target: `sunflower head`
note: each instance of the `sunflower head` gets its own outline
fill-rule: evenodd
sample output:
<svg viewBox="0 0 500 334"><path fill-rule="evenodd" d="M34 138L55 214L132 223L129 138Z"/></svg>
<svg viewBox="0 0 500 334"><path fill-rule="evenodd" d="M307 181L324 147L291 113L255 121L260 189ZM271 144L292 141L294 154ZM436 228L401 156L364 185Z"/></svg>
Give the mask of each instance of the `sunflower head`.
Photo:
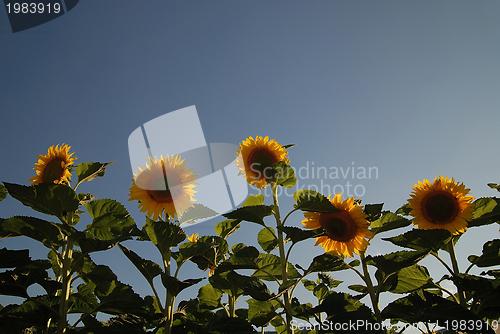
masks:
<svg viewBox="0 0 500 334"><path fill-rule="evenodd" d="M57 183L55 184L65 183L69 184L71 176L71 172L68 170L69 166L73 164L76 158L72 158L73 153L69 153L71 146L64 144L62 144L60 148L59 145L49 147L46 155L38 155L39 160L35 165L36 175L28 180L32 181L32 185L43 183Z"/></svg>
<svg viewBox="0 0 500 334"><path fill-rule="evenodd" d="M412 189L411 197L408 201L411 209L410 215L414 217L413 224L420 229L447 229L453 236L467 231L467 220L472 219L472 206L473 196L466 196L471 189L466 189L464 185L446 177L438 176L432 184L426 179L422 182L418 181Z"/></svg>
<svg viewBox="0 0 500 334"><path fill-rule="evenodd" d="M332 199L330 195L328 198L335 207L341 211L335 212L304 212L305 219L302 222L305 228L314 229L323 228L327 235L316 238L316 246L320 244L324 248L326 253L337 255L342 255L348 257L352 257L354 252L359 255L360 251L365 251L373 235L369 229L369 222L366 220L367 216L363 211L362 207L357 204L352 197L342 201L341 198L341 193L337 193Z"/></svg>
<svg viewBox="0 0 500 334"><path fill-rule="evenodd" d="M199 239L199 235L198 233L194 233L196 234L192 234L189 238L189 235L187 238L189 242L197 242Z"/></svg>
<svg viewBox="0 0 500 334"><path fill-rule="evenodd" d="M139 166L139 172L135 173L129 195L129 201L134 200L139 201L140 212L146 212L149 217L156 221L165 212L169 217L180 216L189 208L193 206L191 202L195 200L193 196L197 192L193 189L197 183L195 180L198 175L192 173L193 169L185 169L186 162L178 156L167 156L153 159L149 157L145 168Z"/></svg>
<svg viewBox="0 0 500 334"><path fill-rule="evenodd" d="M289 164L289 160L287 156L288 153L285 148L273 139L269 140L269 137L256 136L255 139L253 137L249 137L241 143L236 154L237 157L236 164L239 169L245 176L249 185L252 186L254 185L261 189L265 188L268 184L270 179L272 179L272 166L278 162L283 161Z"/></svg>

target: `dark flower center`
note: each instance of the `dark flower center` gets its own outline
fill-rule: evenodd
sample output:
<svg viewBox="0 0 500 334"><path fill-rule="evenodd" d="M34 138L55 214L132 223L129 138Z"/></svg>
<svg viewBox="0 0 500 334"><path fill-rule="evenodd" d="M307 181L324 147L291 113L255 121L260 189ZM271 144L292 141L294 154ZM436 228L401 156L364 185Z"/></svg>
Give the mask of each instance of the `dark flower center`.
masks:
<svg viewBox="0 0 500 334"><path fill-rule="evenodd" d="M423 200L421 205L422 213L425 219L435 224L441 225L446 224L452 222L456 218L459 213L459 205L457 199L453 195L448 192L439 191L437 192L433 192L425 196Z"/></svg>
<svg viewBox="0 0 500 334"><path fill-rule="evenodd" d="M181 194L182 190L181 180L177 175L168 177L168 181L166 177L163 173L163 171L159 171L159 172L152 176L147 188L147 192L151 199L158 203L173 203L176 198ZM170 188L168 182L169 181L173 184Z"/></svg>
<svg viewBox="0 0 500 334"><path fill-rule="evenodd" d="M344 242L351 240L356 236L357 230L357 225L351 217L348 212L342 211L344 212L339 212L327 214L322 214L320 218L320 223L327 233L329 238L337 241Z"/></svg>
<svg viewBox="0 0 500 334"><path fill-rule="evenodd" d="M56 183L60 182L62 178L64 175L65 169L61 167L62 163L64 159L59 158L55 158L50 161L47 164L44 170L42 178L42 182L52 182L56 181Z"/></svg>
<svg viewBox="0 0 500 334"><path fill-rule="evenodd" d="M266 148L257 148L250 153L248 157L248 163L251 170L257 178L264 177L267 179L273 177L271 167L279 161L277 156L273 152Z"/></svg>

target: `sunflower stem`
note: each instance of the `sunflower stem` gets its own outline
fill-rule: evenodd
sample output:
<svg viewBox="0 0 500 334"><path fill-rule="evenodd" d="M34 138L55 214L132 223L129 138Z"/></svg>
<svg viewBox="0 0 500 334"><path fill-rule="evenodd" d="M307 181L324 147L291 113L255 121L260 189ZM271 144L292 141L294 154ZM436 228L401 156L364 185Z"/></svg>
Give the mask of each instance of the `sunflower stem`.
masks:
<svg viewBox="0 0 500 334"><path fill-rule="evenodd" d="M65 333L66 329L67 321L68 303L71 283L72 279L71 268L73 249L73 240L67 236L65 236L66 247L62 255L63 259L62 264L61 277L62 275L62 285L60 298L59 311L59 316L57 328L57 333L61 334ZM68 219L68 224L72 225L73 217L73 213L69 212L67 217Z"/></svg>
<svg viewBox="0 0 500 334"><path fill-rule="evenodd" d="M367 287L370 297L376 318L379 323L382 323L382 319L379 307L379 305L377 297L371 278L369 274L368 266L365 259L365 252L361 250L360 255L360 256L362 264L364 280L367 285Z"/></svg>
<svg viewBox="0 0 500 334"><path fill-rule="evenodd" d="M456 256L454 244L455 239L456 238L452 237L449 242L448 245L448 250L450 254L450 258L452 263L453 273L454 276L456 276L460 273ZM464 292L459 286L457 286L459 301L461 306L467 307Z"/></svg>
<svg viewBox="0 0 500 334"><path fill-rule="evenodd" d="M273 197L274 207L274 215L276 220L277 226L277 230L279 251L280 257L282 276L282 284L285 284L287 281L287 264L284 245L283 231L279 228L283 226L280 216L278 197L277 192L278 186L274 181L271 185ZM293 334L293 330L291 326L292 316L292 312L289 293L288 291L284 293L285 310L286 316L286 324L287 334Z"/></svg>
<svg viewBox="0 0 500 334"><path fill-rule="evenodd" d="M175 296L167 289L166 297L164 313L164 317L166 318L165 328L164 330L166 334L171 334L173 321L173 305L175 300ZM171 246L168 251L163 258L165 273L166 275L170 276L171 272L170 263L171 265Z"/></svg>

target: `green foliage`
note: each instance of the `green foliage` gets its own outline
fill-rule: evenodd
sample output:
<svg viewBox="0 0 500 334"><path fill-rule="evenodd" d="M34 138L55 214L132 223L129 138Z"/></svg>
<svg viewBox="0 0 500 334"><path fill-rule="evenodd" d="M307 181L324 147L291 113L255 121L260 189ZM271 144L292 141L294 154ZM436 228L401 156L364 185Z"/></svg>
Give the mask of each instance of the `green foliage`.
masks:
<svg viewBox="0 0 500 334"><path fill-rule="evenodd" d="M0 201L4 200L6 198L7 194L7 190L5 186L1 184L0 185Z"/></svg>
<svg viewBox="0 0 500 334"><path fill-rule="evenodd" d="M105 173L106 167L114 163L115 162L106 163L92 162L90 163L81 163L76 166L76 171L78 178L77 185L76 183L75 189L81 183L91 181L98 177L103 177Z"/></svg>

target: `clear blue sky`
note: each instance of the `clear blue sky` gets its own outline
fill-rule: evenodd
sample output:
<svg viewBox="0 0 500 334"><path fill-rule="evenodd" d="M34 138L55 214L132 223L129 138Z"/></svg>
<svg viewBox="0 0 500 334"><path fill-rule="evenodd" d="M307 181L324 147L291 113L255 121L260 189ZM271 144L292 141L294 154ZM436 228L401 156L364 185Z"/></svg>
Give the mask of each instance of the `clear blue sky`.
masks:
<svg viewBox="0 0 500 334"><path fill-rule="evenodd" d="M5 10L0 10L0 101L1 111L0 180L23 184L32 176L37 154L44 154L50 145L68 143L80 161L117 162L108 168L106 177L81 186L80 191L90 192L101 198L113 198L125 204L140 227L145 222L135 202L126 202L132 174L128 156L127 139L131 132L143 123L169 112L196 104L207 142L238 143L249 136L268 135L283 144L297 143L290 151L291 164L298 169L305 166L336 167L378 167L378 178L302 179L299 184L362 185L364 203L385 203L385 209L394 210L405 203L415 182L442 174L465 183L475 197L497 195L485 184L500 181L498 145L500 117L500 3L493 1L364 1L149 1L109 1L82 1L70 12L55 20L23 32L12 34ZM96 262L111 266L123 282L130 284L142 295L150 293L140 275L118 249L92 256ZM496 225L467 232L462 241L468 248L458 250L462 268L468 265L465 256L471 253L480 254L483 243L499 236ZM294 252L291 261L307 265L312 257L322 251L310 241ZM245 224L228 242L256 244L257 227ZM32 213L9 197L0 204L0 217ZM213 227L220 219L187 229L188 233L214 234ZM153 250L138 242L125 243L146 258L156 258ZM396 250L384 242L375 239L368 252L374 254ZM23 239L2 241L1 247L24 248L31 244ZM181 273L181 278L202 277L206 274L191 267ZM180 294L180 300L195 295L196 287ZM289 222L298 227L303 216L297 214ZM36 247L32 257L44 257L44 250ZM291 208L291 199L282 198L283 209ZM299 291L304 302L311 297Z"/></svg>

